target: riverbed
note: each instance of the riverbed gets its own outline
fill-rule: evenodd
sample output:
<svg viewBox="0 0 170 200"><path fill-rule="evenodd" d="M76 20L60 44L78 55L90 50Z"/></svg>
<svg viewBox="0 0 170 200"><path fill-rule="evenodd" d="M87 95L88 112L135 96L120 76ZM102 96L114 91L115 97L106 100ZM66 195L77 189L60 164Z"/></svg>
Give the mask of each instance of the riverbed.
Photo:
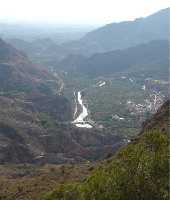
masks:
<svg viewBox="0 0 170 200"><path fill-rule="evenodd" d="M77 95L77 99L78 103L81 107L81 112L78 116L73 122L73 124L76 124L74 125L80 128L90 128L94 127L85 120L87 118L88 114L88 110L84 104L83 101L81 91L78 91ZM76 104L76 108L77 109L77 106ZM76 112L78 111L76 110Z"/></svg>

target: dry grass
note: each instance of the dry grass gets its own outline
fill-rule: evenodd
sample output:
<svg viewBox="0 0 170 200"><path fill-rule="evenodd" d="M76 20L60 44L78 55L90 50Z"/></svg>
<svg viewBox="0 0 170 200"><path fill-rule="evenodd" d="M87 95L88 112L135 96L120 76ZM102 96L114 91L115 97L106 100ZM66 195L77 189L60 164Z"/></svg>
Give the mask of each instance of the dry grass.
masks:
<svg viewBox="0 0 170 200"><path fill-rule="evenodd" d="M53 190L58 184L75 181L80 181L87 177L90 173L93 168L92 164L82 164L80 165L46 165L41 167L29 165L12 165L8 166L2 165L0 167L0 199L7 200L39 200L43 195L49 191Z"/></svg>

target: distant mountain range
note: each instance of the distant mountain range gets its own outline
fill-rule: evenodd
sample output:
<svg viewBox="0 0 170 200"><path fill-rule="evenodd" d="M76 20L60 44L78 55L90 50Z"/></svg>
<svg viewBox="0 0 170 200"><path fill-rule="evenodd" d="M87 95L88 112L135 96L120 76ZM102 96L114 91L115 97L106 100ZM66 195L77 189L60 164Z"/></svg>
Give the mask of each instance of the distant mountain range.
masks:
<svg viewBox="0 0 170 200"><path fill-rule="evenodd" d="M142 43L146 43L152 40L169 39L169 18L170 8L167 8L153 14L145 18L140 18L133 21L127 21L119 23L112 23L88 33L82 38L80 40L69 43L66 46L73 52L85 55L91 55L98 52L105 52L114 50L119 49L123 49L138 45Z"/></svg>
<svg viewBox="0 0 170 200"><path fill-rule="evenodd" d="M79 72L91 76L95 76L110 75L118 72L131 73L135 74L143 73L146 75L153 75L155 72L159 76L168 78L169 60L169 42L165 40L158 40L156 41L152 41L146 44L142 44L122 50L118 50L102 53L96 54L90 57L86 58L80 55L71 55L59 63L58 66L67 71L72 71Z"/></svg>
<svg viewBox="0 0 170 200"><path fill-rule="evenodd" d="M47 67L49 66L49 67L54 65L59 61L69 54L69 50L63 46L59 45L53 40L49 38L37 39L36 39L32 41L24 41L23 39L15 38L11 38L13 39L8 39L7 41L18 49L24 52L31 58L33 62L40 63Z"/></svg>
<svg viewBox="0 0 170 200"><path fill-rule="evenodd" d="M34 40L31 42L25 41L20 38L9 38L9 42L17 48L27 53L32 60L38 63L42 63L46 66L54 66L63 59L70 55L75 55L92 56L93 54L129 48L140 44L147 43L153 40L169 40L169 29L168 31L169 23L169 16L170 8L166 8L168 9L161 10L145 18L140 18L133 21L127 21L119 23L112 23L102 27L94 30L88 33L80 39L58 45L50 38L46 38L38 40Z"/></svg>

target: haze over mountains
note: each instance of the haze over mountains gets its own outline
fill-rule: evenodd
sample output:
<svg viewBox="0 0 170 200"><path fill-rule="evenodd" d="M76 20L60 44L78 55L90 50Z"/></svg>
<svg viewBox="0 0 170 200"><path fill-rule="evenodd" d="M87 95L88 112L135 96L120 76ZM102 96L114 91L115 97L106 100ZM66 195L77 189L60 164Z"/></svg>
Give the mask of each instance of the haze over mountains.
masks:
<svg viewBox="0 0 170 200"><path fill-rule="evenodd" d="M74 40L78 39L82 37L88 32L94 29L97 26L89 26L75 25L77 26L71 25L58 25L45 23L37 24L30 24L32 23L25 24L21 22L19 23L15 22L11 23L10 22L0 21L0 37L4 38L5 39L12 38L16 39L25 40L28 42L33 40L47 38L49 37L53 39L56 43L60 44L67 41Z"/></svg>
<svg viewBox="0 0 170 200"><path fill-rule="evenodd" d="M87 28L77 32L70 30L63 33L62 27L59 32L53 28L31 29L27 27L14 27L9 24L0 26L0 52L0 177L0 199L7 200L26 200L30 199L55 200L100 200L142 200L168 200L168 176L169 112L170 103L168 99L169 85L169 17L170 7L144 18L118 23L112 23L96 29ZM43 196L47 191L51 192L44 197ZM67 38L68 32L72 34ZM89 174L94 170L93 176ZM72 184L76 180L80 181ZM61 182L62 186L58 187Z"/></svg>
<svg viewBox="0 0 170 200"><path fill-rule="evenodd" d="M75 50L76 53L81 53L86 55L90 55L97 52L102 52L111 51L117 49L122 49L137 45L141 43L145 43L152 40L167 39L169 38L169 32L168 28L169 24L169 16L170 8L167 8L151 15L145 18L140 18L133 21L129 21L118 23L112 23L88 33L82 38L78 41L70 44L73 51Z"/></svg>
<svg viewBox="0 0 170 200"><path fill-rule="evenodd" d="M59 72L65 70L69 77L73 73L80 74L82 80L81 85L85 81L87 76L96 78L100 76L106 76L117 73L132 74L136 76L143 73L144 77L156 74L158 78L169 79L167 78L169 62L168 53L169 42L167 41L168 37L168 8L143 19L138 19L131 22L113 23L100 28L89 33L80 40L60 45L56 45L51 39L41 39L30 42L12 38L8 41L21 50L18 50L2 40L0 40L0 65L1 105L7 104L1 108L1 119L2 127L1 132L6 147L1 149L1 162L8 162L13 157L12 162L35 162L35 158L38 156L44 160L51 162L51 154L56 157L54 162L62 162L62 160L73 159L75 155L78 160L103 156L106 152L115 150L123 141L121 137L115 135L116 129L113 135L108 132L105 136L97 135L96 130L92 131L83 130L80 138L78 137L79 131L73 128L69 125L65 125L65 129L61 123L69 124L73 118L74 102L72 102L72 96L69 96L67 90L74 93L75 87L73 83L61 74ZM47 147L44 143L48 137L55 141L59 140L60 146L64 148L65 141L69 141L71 149L65 152L65 149L59 153L65 153L58 158L58 146L53 146L50 139ZM12 143L19 144L22 140L22 147L26 152L24 159L16 153L21 151L18 146L11 152L9 158L3 153L7 150L10 151ZM51 64L58 75L52 74L47 70ZM27 130L31 130L36 133L27 139ZM96 143L94 149L90 151L92 143ZM30 59L34 60L39 65L31 63ZM10 130L10 136L3 133L3 131L7 132ZM95 53L95 55L87 57L85 55ZM29 54L29 58L22 52L23 51ZM61 90L66 96L60 95ZM110 147L113 143L116 147ZM70 51L73 55L68 55ZM39 141L39 137L44 138ZM76 56L77 52L81 55ZM73 84L74 87L68 88ZM70 126L70 132L67 130ZM85 148L88 143L89 147ZM61 60L65 56L67 57Z"/></svg>
<svg viewBox="0 0 170 200"><path fill-rule="evenodd" d="M53 41L53 46L51 41L51 45L43 45L43 41L33 42L29 43L22 40L14 40L10 36L10 43L14 45L15 47L24 51L35 61L41 61L46 65L55 65L64 58L71 54L87 56L91 56L92 54L105 52L119 49L123 49L149 42L153 40L169 40L169 32L168 28L169 24L169 14L170 8L167 8L151 15L145 18L140 18L133 21L129 21L118 23L113 23L94 30L88 33L83 37L81 39L69 42L65 42L59 45ZM37 44L39 43L39 48L37 48Z"/></svg>
<svg viewBox="0 0 170 200"><path fill-rule="evenodd" d="M148 76L156 73L163 77L168 79L169 55L169 44L168 40L159 40L155 41L152 41L146 44L141 44L137 46L129 48L122 50L117 50L104 53L99 53L87 58L80 56L72 56L68 57L60 62L57 66L63 66L60 68L70 71L74 71L79 72L83 74L88 74L89 76L93 76L108 75L113 74L119 72L126 72L130 71L134 73L132 74L139 73L143 73Z"/></svg>

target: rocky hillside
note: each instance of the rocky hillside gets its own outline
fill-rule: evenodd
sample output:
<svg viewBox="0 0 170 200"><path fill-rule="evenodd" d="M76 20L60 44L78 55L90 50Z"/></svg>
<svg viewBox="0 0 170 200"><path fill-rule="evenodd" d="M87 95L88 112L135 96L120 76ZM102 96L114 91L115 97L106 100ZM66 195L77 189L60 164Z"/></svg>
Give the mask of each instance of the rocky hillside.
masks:
<svg viewBox="0 0 170 200"><path fill-rule="evenodd" d="M92 160L101 158L107 155L108 153L113 152L124 142L120 137L107 132L95 130L84 130L78 129L62 120L68 118L66 111L68 109L67 102L63 102L63 99L56 97L48 97L40 96L28 99L25 99L21 97L9 98L4 96L0 96L0 163L38 163L64 163L68 162L72 163L87 160Z"/></svg>
<svg viewBox="0 0 170 200"><path fill-rule="evenodd" d="M119 151L116 155L109 159L104 161L95 169L90 177L80 183L63 184L44 198L42 199L49 200L88 200L92 199L96 200L103 199L112 200L142 200L169 200L169 179L168 175L169 171L169 153L168 149L169 143L168 131L169 117L170 101L167 101L161 108L144 126L143 131L137 140L135 140Z"/></svg>
<svg viewBox="0 0 170 200"><path fill-rule="evenodd" d="M123 139L110 133L104 131L92 130L80 130L71 125L72 113L70 102L63 96L57 94L56 79L52 75L33 64L29 60L25 55L3 41L0 39L0 122L0 163L54 163L77 162L90 159L90 160L102 158L110 152L114 151L123 143ZM54 86L56 86L55 92L54 90Z"/></svg>
<svg viewBox="0 0 170 200"><path fill-rule="evenodd" d="M27 56L2 40L0 38L0 84L1 86L0 91L5 93L10 91L31 92L35 91L38 92L43 92L49 93L50 91L49 83L51 82L55 83L54 78L47 71L42 69L41 68L41 71L39 66L33 64L27 57Z"/></svg>

